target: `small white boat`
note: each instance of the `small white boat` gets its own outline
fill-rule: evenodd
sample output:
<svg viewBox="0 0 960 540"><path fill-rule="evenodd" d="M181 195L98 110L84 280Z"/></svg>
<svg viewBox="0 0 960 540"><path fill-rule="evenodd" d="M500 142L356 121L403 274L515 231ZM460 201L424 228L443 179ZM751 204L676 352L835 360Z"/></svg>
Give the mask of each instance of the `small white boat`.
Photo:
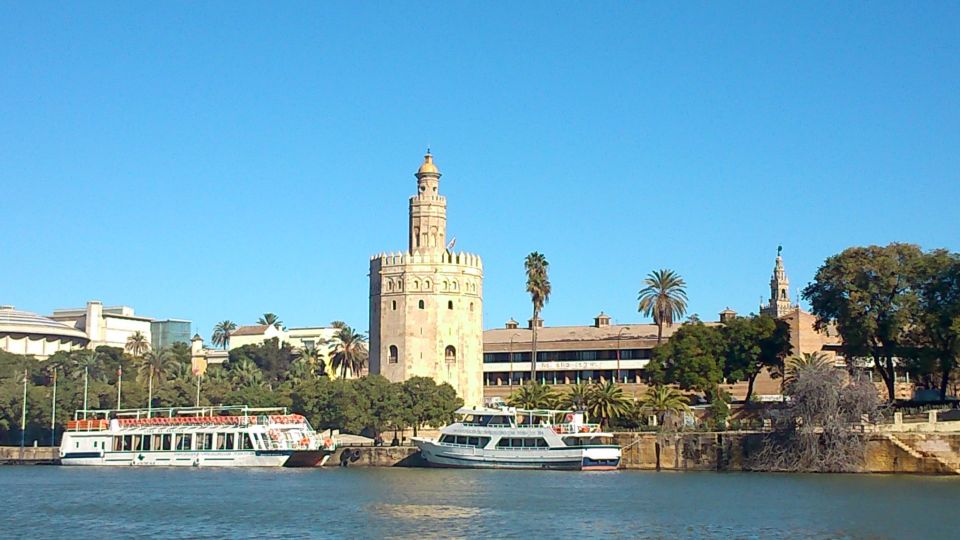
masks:
<svg viewBox="0 0 960 540"><path fill-rule="evenodd" d="M559 410L526 410L503 407L498 409L490 408L462 408L455 412L461 420L441 429L440 439L414 437L413 441L420 450L423 458L431 466L444 467L585 470L616 470L620 464L621 448L612 442L612 434L602 432L599 425L584 423L584 413Z"/></svg>
<svg viewBox="0 0 960 540"><path fill-rule="evenodd" d="M307 467L322 465L336 449L336 443L330 438L321 439L302 415L288 413L286 408L255 408L235 406L157 409L138 409L77 411L63 436L59 452L62 465L134 466Z"/></svg>

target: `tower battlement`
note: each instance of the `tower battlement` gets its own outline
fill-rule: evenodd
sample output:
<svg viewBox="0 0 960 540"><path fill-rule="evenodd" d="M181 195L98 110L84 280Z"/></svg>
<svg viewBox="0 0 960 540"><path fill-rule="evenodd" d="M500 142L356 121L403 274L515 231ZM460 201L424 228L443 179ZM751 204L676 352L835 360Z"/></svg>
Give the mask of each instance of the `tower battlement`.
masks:
<svg viewBox="0 0 960 540"><path fill-rule="evenodd" d="M376 260L380 269L421 264L438 264L464 267L482 271L482 260L479 255L463 252L456 253L448 252L421 252L417 251L412 253L408 252L381 253L370 258L372 266Z"/></svg>

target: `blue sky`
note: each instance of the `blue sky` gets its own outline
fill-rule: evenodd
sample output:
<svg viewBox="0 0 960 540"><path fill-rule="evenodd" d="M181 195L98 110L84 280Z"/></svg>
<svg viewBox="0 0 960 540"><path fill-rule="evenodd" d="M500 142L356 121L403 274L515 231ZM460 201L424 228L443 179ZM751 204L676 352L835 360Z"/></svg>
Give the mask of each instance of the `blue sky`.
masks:
<svg viewBox="0 0 960 540"><path fill-rule="evenodd" d="M585 324L602 308L619 322L638 321L636 295L644 275L655 268L673 268L687 279L691 311L709 320L726 307L750 313L766 295L777 244L781 244L794 290L811 280L822 260L848 246L903 241L960 251L960 3L687 3L682 11L651 3L305 3L188 2L62 4L1 2L0 24L0 302L43 313L93 300L129 305L145 316L191 319L206 338L218 319L251 324L263 311L277 312L288 326L320 325L338 318L365 330L368 326L368 259L375 253L406 248L407 198L415 192L414 172L428 143L443 174L441 190L448 198L448 237L457 237L457 248L483 255L485 266L484 327L530 316L521 260L533 249L547 254L554 290L544 314L547 324Z"/></svg>

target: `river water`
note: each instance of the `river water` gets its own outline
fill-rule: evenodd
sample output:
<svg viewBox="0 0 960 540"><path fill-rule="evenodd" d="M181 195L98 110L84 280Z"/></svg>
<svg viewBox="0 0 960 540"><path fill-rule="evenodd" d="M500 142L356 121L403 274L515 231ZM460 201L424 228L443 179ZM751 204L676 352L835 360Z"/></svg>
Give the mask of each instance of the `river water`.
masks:
<svg viewBox="0 0 960 540"><path fill-rule="evenodd" d="M800 475L741 473L565 472L364 468L290 469L196 469L0 466L0 490L6 497L0 509L0 534L7 538L107 539L157 536L167 538L378 538L382 537L425 538L436 537L555 538L866 538L960 538L960 479L944 477L858 475Z"/></svg>

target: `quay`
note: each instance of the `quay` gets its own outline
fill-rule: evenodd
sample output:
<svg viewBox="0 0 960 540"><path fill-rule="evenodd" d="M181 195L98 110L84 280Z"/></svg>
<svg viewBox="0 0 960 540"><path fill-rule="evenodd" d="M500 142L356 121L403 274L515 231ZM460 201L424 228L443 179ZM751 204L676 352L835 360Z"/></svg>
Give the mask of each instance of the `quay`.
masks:
<svg viewBox="0 0 960 540"><path fill-rule="evenodd" d="M18 446L0 446L0 465L50 465L59 464L59 455L58 448L29 446L23 448L23 453L21 457L21 448Z"/></svg>

